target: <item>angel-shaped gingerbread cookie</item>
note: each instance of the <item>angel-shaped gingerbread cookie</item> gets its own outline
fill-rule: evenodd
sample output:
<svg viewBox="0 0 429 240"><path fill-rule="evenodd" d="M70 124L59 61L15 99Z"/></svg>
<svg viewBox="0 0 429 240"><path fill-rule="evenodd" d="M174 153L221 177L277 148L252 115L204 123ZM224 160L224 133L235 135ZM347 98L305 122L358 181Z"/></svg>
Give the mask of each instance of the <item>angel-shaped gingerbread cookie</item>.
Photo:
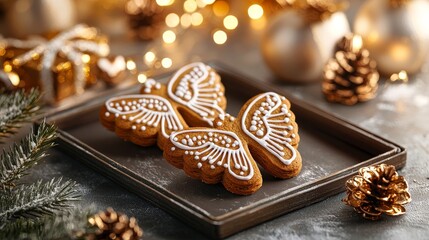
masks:
<svg viewBox="0 0 429 240"><path fill-rule="evenodd" d="M294 115L290 110L290 102L284 97L272 92L268 92L255 96L244 105L236 118L227 114L219 116L214 122L214 128L206 128L196 127L177 131L171 134L170 141L165 144L164 157L173 165L184 170L189 176L199 179L208 184L214 184L222 182L226 189L234 194L246 195L254 193L262 186L262 177L257 164L261 166L270 174L278 178L285 179L296 176L301 171L301 156L297 149L299 141L298 129Z"/></svg>
<svg viewBox="0 0 429 240"><path fill-rule="evenodd" d="M188 65L177 71L166 86L151 79L147 80L141 90L140 94L116 97L109 99L101 109L99 115L101 123L108 129L115 132L121 138L142 146L148 146L156 144L162 149L164 149L164 145L173 131L181 130L191 126L211 127L215 118L220 114L224 114L224 110L226 106L226 99L224 96L224 87L221 82L220 77L210 66L197 62Z"/></svg>

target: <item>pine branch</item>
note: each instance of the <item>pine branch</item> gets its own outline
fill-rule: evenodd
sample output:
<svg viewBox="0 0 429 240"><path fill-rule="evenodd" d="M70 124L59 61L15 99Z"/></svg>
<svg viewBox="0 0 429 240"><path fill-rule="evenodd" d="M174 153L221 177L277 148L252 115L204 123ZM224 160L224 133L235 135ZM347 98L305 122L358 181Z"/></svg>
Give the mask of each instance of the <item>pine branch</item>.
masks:
<svg viewBox="0 0 429 240"><path fill-rule="evenodd" d="M14 181L19 179L26 174L24 173L41 159L48 154L45 152L56 143L53 142L56 138L56 127L43 122L38 128L36 133L32 132L18 144L14 144L7 152L4 149L0 157L0 191L3 189L13 188L15 185Z"/></svg>
<svg viewBox="0 0 429 240"><path fill-rule="evenodd" d="M47 215L52 215L58 212L66 210L71 207L70 202L80 200L80 195L77 189L77 183L72 181L67 181L63 183L61 178L59 179L53 179L50 181L45 183L39 181L30 185L24 185L17 188L12 191L3 191L0 197L0 230L9 222L23 218L26 219L38 219Z"/></svg>
<svg viewBox="0 0 429 240"><path fill-rule="evenodd" d="M40 98L39 90L32 89L27 95L23 90L15 92L11 94L0 94L0 139L8 137L16 132L21 126L21 124L28 121L38 113L39 107L38 103Z"/></svg>
<svg viewBox="0 0 429 240"><path fill-rule="evenodd" d="M86 208L76 207L70 211L60 213L55 215L45 216L36 221L33 219L20 219L12 223L5 226L0 233L0 239L38 239L42 240L57 239L85 239L85 234L87 234L95 232L95 228L88 223L88 218L93 215L96 211L93 206Z"/></svg>

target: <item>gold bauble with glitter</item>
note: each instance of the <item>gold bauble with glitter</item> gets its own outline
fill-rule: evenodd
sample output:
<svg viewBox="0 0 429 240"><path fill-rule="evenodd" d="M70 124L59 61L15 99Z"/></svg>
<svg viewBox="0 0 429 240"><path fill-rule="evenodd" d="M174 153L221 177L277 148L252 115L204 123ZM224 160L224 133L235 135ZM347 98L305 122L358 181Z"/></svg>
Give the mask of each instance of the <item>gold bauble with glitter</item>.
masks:
<svg viewBox="0 0 429 240"><path fill-rule="evenodd" d="M337 12L326 14L322 11L313 11L316 9L306 10L291 8L281 11L271 19L267 27L262 40L262 53L267 64L275 75L280 79L286 82L299 82L301 83L319 81L322 79L323 69L325 64L332 55L336 42L342 37L350 32L348 20L343 12Z"/></svg>
<svg viewBox="0 0 429 240"><path fill-rule="evenodd" d="M372 57L376 60L380 74L387 76L404 70L409 73L415 73L419 71L426 59L429 52L429 29L427 25L429 22L429 2L425 0L367 0L358 11L354 25L354 31L363 37L364 45L370 52Z"/></svg>

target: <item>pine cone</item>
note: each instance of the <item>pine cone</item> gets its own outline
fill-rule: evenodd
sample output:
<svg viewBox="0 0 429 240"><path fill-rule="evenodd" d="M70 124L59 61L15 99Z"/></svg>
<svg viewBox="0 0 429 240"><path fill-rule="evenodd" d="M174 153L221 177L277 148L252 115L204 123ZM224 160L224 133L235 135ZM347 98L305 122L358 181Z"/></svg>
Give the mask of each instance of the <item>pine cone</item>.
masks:
<svg viewBox="0 0 429 240"><path fill-rule="evenodd" d="M362 40L360 36L351 34L342 38L337 44L334 58L330 59L325 67L324 74L324 81L322 85L322 90L328 101L341 103L348 105L353 105L359 102L367 101L375 97L378 86L379 74L376 69L376 62L370 58L368 50L362 48Z"/></svg>
<svg viewBox="0 0 429 240"><path fill-rule="evenodd" d="M126 7L126 12L128 16L129 27L131 28L133 35L141 39L146 40L150 40L155 38L160 35L161 29L164 25L165 13L164 8L158 5L156 1L150 0L139 0L141 1L133 0L128 0Z"/></svg>
<svg viewBox="0 0 429 240"><path fill-rule="evenodd" d="M129 219L125 214L115 212L112 208L108 208L106 211L96 214L88 219L90 225L96 228L95 233L89 234L86 239L97 240L107 240L111 239L120 240L135 240L140 239L143 234L142 229L138 225L136 220L133 216Z"/></svg>
<svg viewBox="0 0 429 240"><path fill-rule="evenodd" d="M395 167L391 165L382 164L377 166L364 167L359 170L359 174L352 177L346 183L347 197L342 201L348 205L354 207L355 211L363 215L364 218L375 220L381 218L382 213L389 215L403 215L406 211L403 205L411 202L411 197L408 191L408 186L406 181L403 176L399 176L395 169Z"/></svg>

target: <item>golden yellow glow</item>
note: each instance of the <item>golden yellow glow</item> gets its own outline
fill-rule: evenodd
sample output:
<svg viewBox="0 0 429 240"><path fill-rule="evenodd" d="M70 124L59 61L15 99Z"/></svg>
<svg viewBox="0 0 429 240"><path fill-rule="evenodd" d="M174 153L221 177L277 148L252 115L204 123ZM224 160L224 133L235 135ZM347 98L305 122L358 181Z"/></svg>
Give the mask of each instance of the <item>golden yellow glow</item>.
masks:
<svg viewBox="0 0 429 240"><path fill-rule="evenodd" d="M212 4L216 1L214 0L203 0L201 1L208 5Z"/></svg>
<svg viewBox="0 0 429 240"><path fill-rule="evenodd" d="M193 13L192 12L191 19L191 24L194 26L198 26L202 24L203 22L203 17L201 13L197 12Z"/></svg>
<svg viewBox="0 0 429 240"><path fill-rule="evenodd" d="M217 30L213 35L213 39L215 43L220 45L224 44L227 40L227 35L224 31L220 30Z"/></svg>
<svg viewBox="0 0 429 240"><path fill-rule="evenodd" d="M134 61L132 60L127 60L126 65L127 69L131 71L136 69L136 65Z"/></svg>
<svg viewBox="0 0 429 240"><path fill-rule="evenodd" d="M251 23L251 27L255 30L263 30L265 28L267 21L267 20L264 15L262 18L255 20L251 20L250 25Z"/></svg>
<svg viewBox="0 0 429 240"><path fill-rule="evenodd" d="M83 54L81 58L83 63L89 63L90 61L90 56L87 54Z"/></svg>
<svg viewBox="0 0 429 240"><path fill-rule="evenodd" d="M356 53L360 51L362 47L363 43L362 41L362 37L359 35L354 35L352 39L352 52Z"/></svg>
<svg viewBox="0 0 429 240"><path fill-rule="evenodd" d="M183 9L187 12L191 13L196 11L198 7L197 2L196 4L195 0L186 0L183 5Z"/></svg>
<svg viewBox="0 0 429 240"><path fill-rule="evenodd" d="M236 28L238 25L238 19L234 16L233 15L229 15L224 18L223 23L226 29L232 30Z"/></svg>
<svg viewBox="0 0 429 240"><path fill-rule="evenodd" d="M213 12L216 16L221 17L226 16L228 14L229 10L229 5L226 1L222 1L218 0L219 1L214 2L213 7Z"/></svg>
<svg viewBox="0 0 429 240"><path fill-rule="evenodd" d="M140 75L139 73L137 79L139 83L145 83L147 79L147 77L144 73L140 73Z"/></svg>
<svg viewBox="0 0 429 240"><path fill-rule="evenodd" d="M160 6L168 6L174 3L174 0L156 0L156 3Z"/></svg>
<svg viewBox="0 0 429 240"><path fill-rule="evenodd" d="M178 15L174 13L171 13L166 16L165 21L167 26L172 28L178 26L180 23L180 19Z"/></svg>
<svg viewBox="0 0 429 240"><path fill-rule="evenodd" d="M263 17L264 11L262 7L258 4L252 4L248 9L248 14L251 19L259 19Z"/></svg>
<svg viewBox="0 0 429 240"><path fill-rule="evenodd" d="M156 55L153 52L149 51L144 55L144 60L147 65L148 65L152 64L155 60L156 59Z"/></svg>
<svg viewBox="0 0 429 240"><path fill-rule="evenodd" d="M192 18L190 14L186 13L181 16L181 20L180 21L183 28L189 28L187 27L191 26L192 22Z"/></svg>
<svg viewBox="0 0 429 240"><path fill-rule="evenodd" d="M170 68L172 65L172 60L169 58L163 58L161 62L162 66L162 67L166 68Z"/></svg>
<svg viewBox="0 0 429 240"><path fill-rule="evenodd" d="M397 43L393 43L388 47L390 47L389 51L391 56L393 60L401 62L410 59L411 52L407 43L399 42L395 42Z"/></svg>
<svg viewBox="0 0 429 240"><path fill-rule="evenodd" d="M19 77L16 73L11 72L7 74L12 85L17 86L18 86L20 82L20 78Z"/></svg>
<svg viewBox="0 0 429 240"><path fill-rule="evenodd" d="M4 71L7 72L11 72L12 71L12 67L9 63L5 63L4 67Z"/></svg>
<svg viewBox="0 0 429 240"><path fill-rule="evenodd" d="M169 44L173 43L176 39L176 35L173 31L169 30L168 30L163 33L163 39L165 43Z"/></svg>
<svg viewBox="0 0 429 240"><path fill-rule="evenodd" d="M401 70L399 73L395 73L390 76L390 79L392 82L401 81L406 83L409 80L407 72L405 70Z"/></svg>

